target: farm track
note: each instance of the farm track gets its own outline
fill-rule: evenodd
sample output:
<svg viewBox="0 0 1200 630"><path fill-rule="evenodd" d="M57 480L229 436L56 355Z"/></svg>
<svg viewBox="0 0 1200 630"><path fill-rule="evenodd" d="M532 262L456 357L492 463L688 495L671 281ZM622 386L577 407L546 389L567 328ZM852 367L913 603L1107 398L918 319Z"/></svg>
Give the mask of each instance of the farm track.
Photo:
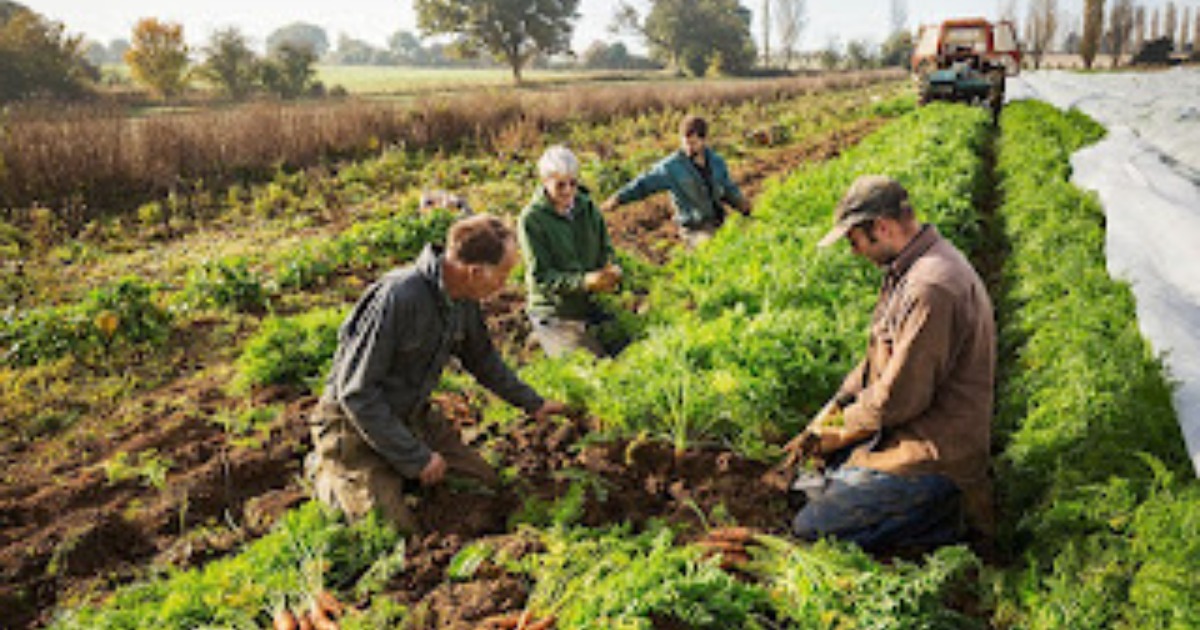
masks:
<svg viewBox="0 0 1200 630"><path fill-rule="evenodd" d="M228 553L266 532L283 512L305 499L300 465L307 446L305 419L314 399L283 388L257 393L254 406L283 405L283 410L265 435L247 444L207 418L238 405L215 376L188 376L141 395L129 404L155 410L113 428L90 421L62 436L2 452L6 478L0 494L0 628L36 627L48 623L55 607L79 597L103 594L142 575L148 563L191 567ZM607 503L587 505L584 524L600 525L626 519L638 524L656 516L698 525L693 505L707 511L723 503L741 523L778 531L784 522L779 490L761 482L769 471L728 451L689 452L677 457L663 444L590 446L573 455L569 447L589 431L582 419L556 427L523 426L506 436L478 435L530 484L522 493L552 498L564 492L568 484L554 474L565 468L580 468L603 480L610 489ZM488 615L504 611L486 602L509 602L518 609L524 601L523 587L502 575L462 584L444 585L445 566L467 540L504 533L509 515L519 506L515 494L473 498L466 506L460 494L426 496L422 518L431 534L410 546L406 583L395 585L398 600L428 608L440 627L470 627ZM783 176L803 164L831 159L885 123L883 119L865 119L835 132L773 150L733 167L735 178L753 200L770 177ZM627 207L608 221L616 245L658 264L668 261L677 236L665 198ZM522 288L511 286L486 304L496 343L522 354L530 349ZM144 453L150 449L171 466L161 490L138 479L110 481L103 464L122 454ZM479 419L467 401L448 396L440 402L468 433Z"/></svg>

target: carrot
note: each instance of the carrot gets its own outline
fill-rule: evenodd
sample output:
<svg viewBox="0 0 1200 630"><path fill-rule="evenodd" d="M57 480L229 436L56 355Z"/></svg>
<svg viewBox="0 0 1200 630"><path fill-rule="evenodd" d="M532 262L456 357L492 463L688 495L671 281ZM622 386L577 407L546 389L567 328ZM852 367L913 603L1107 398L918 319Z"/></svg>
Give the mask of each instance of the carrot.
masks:
<svg viewBox="0 0 1200 630"><path fill-rule="evenodd" d="M298 622L299 626L299 630L315 630L315 628L311 618L307 611L300 615Z"/></svg>
<svg viewBox="0 0 1200 630"><path fill-rule="evenodd" d="M322 605L317 599L314 599L309 612L314 630L339 630L340 626L336 621Z"/></svg>
<svg viewBox="0 0 1200 630"><path fill-rule="evenodd" d="M538 621L524 626L526 630L548 630L554 626L556 621L556 617L552 615Z"/></svg>
<svg viewBox="0 0 1200 630"><path fill-rule="evenodd" d="M486 630L514 630L519 627L520 619L520 613L513 613L508 615L490 617L486 619L481 627Z"/></svg>
<svg viewBox="0 0 1200 630"><path fill-rule="evenodd" d="M724 541L744 543L752 541L757 535L756 531L748 527L724 527L711 530L707 534L706 539L716 541Z"/></svg>
<svg viewBox="0 0 1200 630"><path fill-rule="evenodd" d="M273 626L274 630L299 630L300 626L294 614L288 608L282 608L276 612L273 621Z"/></svg>
<svg viewBox="0 0 1200 630"><path fill-rule="evenodd" d="M710 555L715 553L744 551L744 546L742 543L722 540L701 540L696 543L705 549L706 554Z"/></svg>
<svg viewBox="0 0 1200 630"><path fill-rule="evenodd" d="M344 612L344 606L334 595L327 591L322 590L316 593L314 597L314 604L319 606L332 618L337 619L343 616Z"/></svg>

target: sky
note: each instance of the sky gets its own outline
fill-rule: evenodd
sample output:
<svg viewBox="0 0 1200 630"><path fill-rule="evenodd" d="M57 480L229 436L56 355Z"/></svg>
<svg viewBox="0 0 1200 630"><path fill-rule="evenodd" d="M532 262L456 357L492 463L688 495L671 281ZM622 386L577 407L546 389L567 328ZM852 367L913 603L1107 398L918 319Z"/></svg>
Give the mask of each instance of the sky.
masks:
<svg viewBox="0 0 1200 630"><path fill-rule="evenodd" d="M413 0L164 0L105 0L95 3L72 0L16 0L35 11L64 24L68 33L84 35L87 39L107 43L117 38L128 39L136 20L147 16L182 24L188 44L203 46L213 31L233 26L241 30L261 49L272 30L300 20L324 27L331 43L335 47L341 33L383 48L389 36L399 30L417 31ZM823 49L834 40L842 44L854 40L882 43L889 30L892 0L806 0L809 23L801 37L801 50ZM905 0L909 28L948 17L979 16L996 18L1001 5L1015 4L1021 17L1028 0ZM594 40L614 40L608 29L617 5L617 0L580 0L580 15L572 41L574 50L580 54ZM753 37L761 44L760 16L763 0L740 0L754 15ZM1078 15L1084 0L1059 0L1060 11ZM637 39L622 38L636 52L645 48ZM632 5L646 11L648 0L632 0ZM1164 2L1145 0L1139 4L1153 6ZM1176 4L1192 4L1188 0Z"/></svg>

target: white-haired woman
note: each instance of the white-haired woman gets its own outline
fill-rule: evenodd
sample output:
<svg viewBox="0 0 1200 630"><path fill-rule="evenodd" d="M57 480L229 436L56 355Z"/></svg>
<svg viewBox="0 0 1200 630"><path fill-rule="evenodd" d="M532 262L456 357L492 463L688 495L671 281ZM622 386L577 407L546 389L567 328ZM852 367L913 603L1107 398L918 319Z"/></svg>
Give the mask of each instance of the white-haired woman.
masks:
<svg viewBox="0 0 1200 630"><path fill-rule="evenodd" d="M556 145L547 149L537 163L541 185L520 216L518 233L525 263L525 277L528 290L527 311L533 326L533 332L545 352L551 356L561 356L583 348L598 356L605 356L620 349L613 346L607 347L595 336L595 328L613 317L603 311L593 298L594 294L615 292L622 275L620 267L615 264L614 253L603 216L579 181L579 161L567 147Z"/></svg>

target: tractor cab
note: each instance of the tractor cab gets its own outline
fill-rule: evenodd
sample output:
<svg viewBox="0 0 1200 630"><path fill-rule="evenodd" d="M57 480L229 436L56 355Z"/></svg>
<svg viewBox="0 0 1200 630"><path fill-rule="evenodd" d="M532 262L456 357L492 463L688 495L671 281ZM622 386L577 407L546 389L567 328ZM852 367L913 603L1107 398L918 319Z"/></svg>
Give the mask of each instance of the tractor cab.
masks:
<svg viewBox="0 0 1200 630"><path fill-rule="evenodd" d="M991 22L982 18L953 19L921 28L911 62L913 73L918 82L920 102L924 104L936 100L965 102L987 106L997 116L1003 104L1005 78L1019 73L1021 53L1013 25L1009 21Z"/></svg>

